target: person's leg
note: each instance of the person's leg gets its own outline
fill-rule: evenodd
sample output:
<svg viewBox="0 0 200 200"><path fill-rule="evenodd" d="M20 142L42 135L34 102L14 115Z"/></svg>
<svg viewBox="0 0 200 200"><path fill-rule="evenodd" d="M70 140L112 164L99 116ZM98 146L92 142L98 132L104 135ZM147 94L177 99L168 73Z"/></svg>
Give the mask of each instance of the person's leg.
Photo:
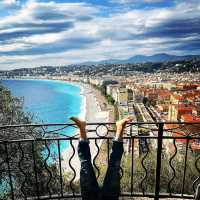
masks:
<svg viewBox="0 0 200 200"><path fill-rule="evenodd" d="M124 130L126 123L132 121L132 117L128 117L124 119L117 122L116 125L116 135L114 140L113 141L112 150L110 156L108 168L106 174L103 185L102 192L102 199L107 200L117 200L119 196L120 192L120 172L119 174L120 169L120 165L123 152L124 151L123 146L123 141L122 139Z"/></svg>
<svg viewBox="0 0 200 200"><path fill-rule="evenodd" d="M80 140L78 146L78 153L81 164L80 175L80 183L82 198L84 200L97 200L99 197L99 187L96 178L91 161L91 157L89 145L89 141L87 139L86 131L85 129L86 123L77 119L78 118L71 117L73 118L69 118L74 121L80 130Z"/></svg>

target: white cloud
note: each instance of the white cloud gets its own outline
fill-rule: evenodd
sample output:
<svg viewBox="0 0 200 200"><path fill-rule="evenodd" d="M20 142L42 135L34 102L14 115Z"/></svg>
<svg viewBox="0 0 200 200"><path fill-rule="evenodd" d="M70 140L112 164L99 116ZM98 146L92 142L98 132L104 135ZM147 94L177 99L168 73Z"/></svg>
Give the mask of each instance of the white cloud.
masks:
<svg viewBox="0 0 200 200"><path fill-rule="evenodd" d="M6 12L11 13L15 11L15 9L17 9L20 4L20 0L0 0L0 15L6 11Z"/></svg>
<svg viewBox="0 0 200 200"><path fill-rule="evenodd" d="M111 3L128 4L133 3L157 3L166 1L164 0L110 0Z"/></svg>
<svg viewBox="0 0 200 200"><path fill-rule="evenodd" d="M22 49L24 49L28 48L28 45L21 43L11 43L13 44L8 44L1 46L0 47L0 52L7 52L14 51Z"/></svg>
<svg viewBox="0 0 200 200"><path fill-rule="evenodd" d="M14 67L21 66L37 66L45 64L52 65L76 63L84 62L90 60L99 60L115 58L125 59L136 54L150 54L166 52L172 52L181 53L175 47L184 43L200 39L200 33L193 34L187 33L187 36L182 37L171 35L166 31L160 35L156 36L152 31L159 33L160 29L168 28L162 24L173 23L177 20L187 21L187 19L200 19L199 4L185 2L179 3L173 8L157 8L145 10L140 9L136 9L115 13L111 12L104 16L100 10L104 8L94 7L85 3L56 3L54 2L42 3L35 1L28 1L20 10L11 16L5 17L0 21L0 66L5 67L9 65L2 63L14 62L8 66ZM53 32L49 32L49 28L55 27L57 23L64 28L59 31L55 29ZM47 51L42 52L42 48L52 49L51 53ZM70 27L62 25L67 22L73 23ZM35 53L31 55L31 48L34 48ZM60 44L63 49L57 53ZM18 37L21 32L25 32L22 36ZM175 29L184 27L174 27ZM81 47L81 42L85 43ZM4 37L6 42L1 39ZM6 53L1 56L2 52ZM186 29L191 27L185 27Z"/></svg>
<svg viewBox="0 0 200 200"><path fill-rule="evenodd" d="M45 3L38 2L33 0L29 0L19 11L10 16L2 18L0 22L0 26L5 26L14 23L19 23L31 22L35 22L54 21L58 21L58 20L53 20L50 18L51 13L53 14L58 13L62 14L63 19L59 20L64 22L67 18L74 20L78 18L90 16L98 11L98 9L92 7L84 3L56 3L52 1ZM40 16L44 15L44 19L37 18L38 14Z"/></svg>
<svg viewBox="0 0 200 200"><path fill-rule="evenodd" d="M2 2L0 3L10 5L12 4L15 4L16 2L16 0L1 0Z"/></svg>

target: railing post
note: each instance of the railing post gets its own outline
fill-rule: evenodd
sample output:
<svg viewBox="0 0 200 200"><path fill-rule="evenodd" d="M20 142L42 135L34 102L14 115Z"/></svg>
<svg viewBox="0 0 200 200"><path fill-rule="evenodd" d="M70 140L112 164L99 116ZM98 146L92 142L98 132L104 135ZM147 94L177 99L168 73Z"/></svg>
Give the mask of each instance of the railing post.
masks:
<svg viewBox="0 0 200 200"><path fill-rule="evenodd" d="M155 200L158 200L159 199L160 185L160 180L161 164L161 159L162 149L163 135L163 131L164 123L159 123L158 126L158 134L157 149L157 159L156 174L156 178L155 193Z"/></svg>

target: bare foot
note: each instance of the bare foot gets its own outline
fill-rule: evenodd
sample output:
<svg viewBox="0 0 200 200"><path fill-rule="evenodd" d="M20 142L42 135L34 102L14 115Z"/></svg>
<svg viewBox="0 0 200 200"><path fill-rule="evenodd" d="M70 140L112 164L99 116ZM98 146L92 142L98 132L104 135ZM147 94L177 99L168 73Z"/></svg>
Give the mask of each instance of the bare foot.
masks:
<svg viewBox="0 0 200 200"><path fill-rule="evenodd" d="M129 123L134 119L130 116L129 116L125 118L116 122L116 139L122 138L124 133L124 129L127 123Z"/></svg>
<svg viewBox="0 0 200 200"><path fill-rule="evenodd" d="M71 117L70 120L72 120L74 123L75 121L75 123L78 127L80 131L80 139L87 139L86 128L86 122L84 121L82 121L75 117Z"/></svg>

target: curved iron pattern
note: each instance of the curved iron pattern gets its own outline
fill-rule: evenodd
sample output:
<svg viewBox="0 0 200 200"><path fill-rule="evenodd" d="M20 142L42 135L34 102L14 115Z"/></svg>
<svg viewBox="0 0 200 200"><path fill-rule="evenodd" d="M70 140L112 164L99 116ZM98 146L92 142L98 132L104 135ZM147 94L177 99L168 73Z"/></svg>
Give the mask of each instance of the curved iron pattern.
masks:
<svg viewBox="0 0 200 200"><path fill-rule="evenodd" d="M184 167L183 175L182 188L182 193L181 191L182 195L184 194L185 184L186 172L187 168L187 164L188 152L189 140L187 137L187 140L185 148L185 152Z"/></svg>
<svg viewBox="0 0 200 200"><path fill-rule="evenodd" d="M30 131L27 137L17 140L14 138L10 141L0 141L0 145L6 148L8 148L7 144L14 143L18 144L19 155L18 166L20 172L24 178L21 184L21 191L25 200L27 193L26 184L28 184L27 176L27 172L23 164L26 164L26 158L23 144L30 142L32 146L32 151L31 155L33 159L33 178L35 177L36 194L35 198L40 199L40 190L39 186L40 180L39 173L41 169L39 168L39 164L37 164L37 160L34 155L35 153L34 147L37 142L45 142L45 148L47 151L47 153L43 159L43 163L42 168L48 173L47 182L45 181L47 191L49 195L43 198L45 199L54 198L54 196L51 192L50 184L53 178L53 174L48 165L49 157L50 159L51 149L47 142L58 142L58 169L60 169L60 194L58 199L71 196L71 197L78 198L78 194L75 193L75 189L73 183L75 179L77 171L75 169L72 164L72 160L75 155L75 149L72 140L77 140L77 134L70 136L63 134L63 130L69 127L78 128L73 124L56 124L52 125L44 124L39 125L28 125L5 127L0 127L0 131L10 132L18 130L19 135L24 135L22 134L27 133L27 129L24 127L28 127L28 131ZM149 193L145 189L145 181L148 177L148 171L145 160L147 159L149 151L148 139L157 140L157 137L153 136L141 136L139 130L144 129L152 133L160 128L155 124L158 127L149 126L149 123L131 123L127 124L126 128L130 128L131 132L126 134L124 138L133 141L140 138L144 140L147 151L143 157L141 163L144 170L145 175L140 184L141 190L142 188L142 193L138 193L138 194L133 191L133 165L134 161L132 156L131 177L131 192L127 194L123 193L122 192L121 196L125 195L130 196L149 196ZM109 142L112 138L109 132L115 132L115 130L110 126L115 124L113 123L92 123L87 125L89 126L88 132L92 132L96 134L96 136L92 136L89 140L94 140L97 152L93 160L93 164L97 171L97 179L99 178L100 170L96 165L96 160L99 154L101 149L97 142L98 138L102 139L106 139L107 143L108 153L109 156ZM71 156L69 160L69 166L73 173L73 176L70 181L69 184L73 194L67 194L63 192L63 179L61 162L60 141L65 141L70 141L70 145L73 151ZM14 192L14 187L12 175L11 162L9 161L13 155L9 155L8 149L0 154L5 154L6 157L5 160L0 160L0 170L2 170L4 164L6 167L6 171L8 175L9 183L11 188L11 196L13 200L15 199ZM172 162L177 153L176 138L172 136L168 137L168 138L165 135L164 139L169 139L173 139L173 143L175 148L175 152L170 159L169 164L173 172L173 176L168 183L168 188L170 192L170 195L166 195L166 197L173 197L176 195L171 193L171 185L173 181L176 176L176 172L173 166ZM163 129L165 131L177 134L181 126L169 129ZM195 134L191 135L188 130L185 139L188 140L193 140L192 136L199 135ZM200 171L198 164L200 159L200 155L195 162L195 166L200 175ZM39 130L40 134L38 138L32 138L31 135ZM193 190L196 183L200 180L200 176L193 182ZM132 143L132 155L134 154L134 143ZM182 124L181 128L187 129L186 125ZM181 198L185 198L185 194L182 194ZM134 130L134 136L133 134L133 127L137 127ZM123 172L122 170L121 179L123 176ZM106 131L99 131L103 129ZM186 159L185 166L186 166L187 161ZM183 138L182 136L177 138ZM153 198L154 194L151 194Z"/></svg>
<svg viewBox="0 0 200 200"><path fill-rule="evenodd" d="M9 183L11 192L11 196L12 200L16 199L15 198L14 193L14 188L13 184L12 175L10 163L9 154L8 147L8 143L6 142L3 144L5 145L6 159L7 166L9 179Z"/></svg>
<svg viewBox="0 0 200 200"><path fill-rule="evenodd" d="M169 164L173 172L173 176L172 177L168 183L168 189L171 197L171 184L176 177L176 173L175 169L172 164L172 162L175 157L177 153L177 150L176 141L177 140L173 139L173 143L175 150L174 154L172 156L170 159Z"/></svg>
<svg viewBox="0 0 200 200"><path fill-rule="evenodd" d="M196 188L195 187L196 183L200 180L200 168L198 167L198 163L200 159L200 155L196 160L195 163L195 167L199 174L199 177L195 179L195 182L194 180L192 187L193 185L193 190L195 193Z"/></svg>
<svg viewBox="0 0 200 200"><path fill-rule="evenodd" d="M122 167L120 165L120 180L123 178L124 172Z"/></svg>
<svg viewBox="0 0 200 200"><path fill-rule="evenodd" d="M34 146L35 141L32 141L31 146L32 151L33 163L34 173L35 179L36 193L38 199L40 199L39 186L38 176L38 172L36 160L35 155L35 146L34 148L35 144Z"/></svg>
<svg viewBox="0 0 200 200"><path fill-rule="evenodd" d="M50 156L50 150L46 140L45 141L45 146L48 152L48 153L45 159L44 160L44 165L45 169L47 172L49 176L49 178L46 184L46 187L50 197L51 197L51 192L49 186L50 183L53 176L52 175L51 171L49 170L47 162Z"/></svg>
<svg viewBox="0 0 200 200"><path fill-rule="evenodd" d="M69 160L69 165L71 169L73 172L73 177L71 179L69 185L70 183L70 188L72 191L74 197L75 195L75 189L73 187L73 181L74 181L76 176L76 172L71 163L72 160L75 154L75 148L72 142L72 140L70 140L70 146L72 147L73 151L73 152Z"/></svg>
<svg viewBox="0 0 200 200"><path fill-rule="evenodd" d="M60 193L63 198L63 181L62 172L61 159L61 155L60 144L60 140L57 140L58 155L59 168L59 172L60 186Z"/></svg>
<svg viewBox="0 0 200 200"><path fill-rule="evenodd" d="M100 137L106 137L108 135L109 129L107 126L108 125L102 124L100 124L96 126L96 130L95 131L97 136ZM104 133L103 130L100 129L105 128Z"/></svg>
<svg viewBox="0 0 200 200"><path fill-rule="evenodd" d="M3 166L6 162L6 158L2 159L2 158L1 156L2 161L0 163L0 171L2 171L3 173L4 169L3 170L4 166ZM5 146L2 144L0 144L1 147L2 145L1 151L1 155L5 155L4 156L6 155L5 149ZM3 148L4 148L4 149L3 150Z"/></svg>
<svg viewBox="0 0 200 200"><path fill-rule="evenodd" d="M145 175L140 184L140 186L142 190L143 196L145 193L144 182L147 178L148 172L146 166L145 168L145 163L144 162L148 155L149 151L149 148L146 137L144 140L145 141L145 145L147 149L147 151L144 156L143 155L142 162L141 163L144 170L145 171Z"/></svg>
<svg viewBox="0 0 200 200"><path fill-rule="evenodd" d="M22 164L24 159L25 158L23 149L20 142L18 144L18 147L21 153L21 156L19 160L18 165L20 171L23 175L24 176L24 180L21 185L21 189L20 187L22 194L23 192L24 198L25 199L27 199L27 197L25 189L25 184L27 181L27 175L25 171L24 172Z"/></svg>
<svg viewBox="0 0 200 200"><path fill-rule="evenodd" d="M98 179L100 175L100 171L97 165L96 164L96 160L99 154L100 150L99 145L97 143L97 139L95 139L95 145L97 149L97 152L93 159L93 165L95 168L97 172L97 176L96 174L97 179Z"/></svg>
<svg viewBox="0 0 200 200"><path fill-rule="evenodd" d="M1 177L2 176L4 175L2 174L6 174L6 167L7 163L6 152L4 143L0 143L1 153L1 159L2 161L0 163L0 179ZM0 193L0 200L2 196L2 200L3 198L3 194ZM2 186L2 182L0 182L0 186Z"/></svg>

